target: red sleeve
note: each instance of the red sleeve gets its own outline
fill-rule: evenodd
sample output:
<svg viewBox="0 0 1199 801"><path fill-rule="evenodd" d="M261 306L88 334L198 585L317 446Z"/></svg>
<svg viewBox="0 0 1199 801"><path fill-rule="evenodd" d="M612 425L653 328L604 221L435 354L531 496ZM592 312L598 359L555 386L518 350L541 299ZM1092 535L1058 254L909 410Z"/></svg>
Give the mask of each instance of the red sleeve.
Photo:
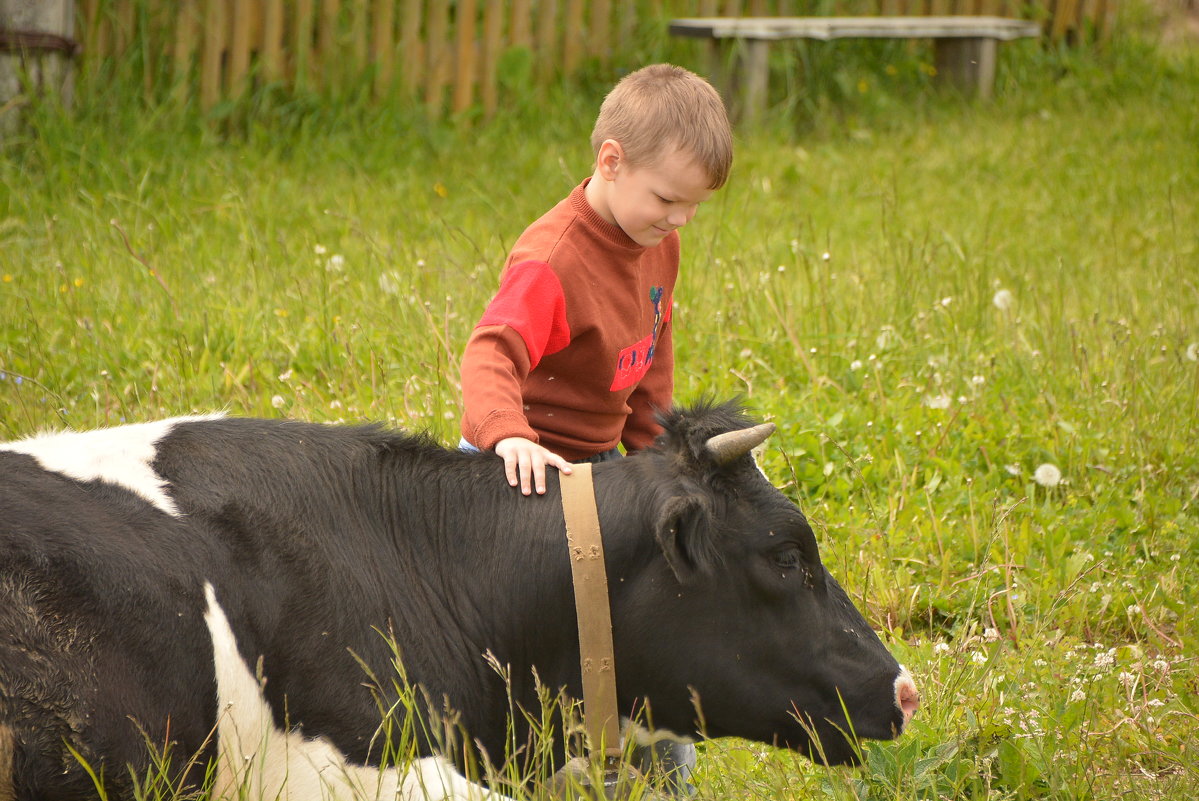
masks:
<svg viewBox="0 0 1199 801"><path fill-rule="evenodd" d="M559 279L545 262L526 262L512 267L504 273L499 292L489 305L467 343L462 362L463 417L461 431L467 440L482 450L490 450L502 439L516 435L538 442L538 436L525 417L521 389L529 373L543 357L566 347L570 338L565 311L565 301Z"/></svg>
<svg viewBox="0 0 1199 801"><path fill-rule="evenodd" d="M535 368L543 356L553 354L569 344L570 334L566 318L565 299L559 278L546 262L530 261L513 265L504 273L499 291L485 311L479 326L506 325L518 332L524 341L530 358L530 369Z"/></svg>

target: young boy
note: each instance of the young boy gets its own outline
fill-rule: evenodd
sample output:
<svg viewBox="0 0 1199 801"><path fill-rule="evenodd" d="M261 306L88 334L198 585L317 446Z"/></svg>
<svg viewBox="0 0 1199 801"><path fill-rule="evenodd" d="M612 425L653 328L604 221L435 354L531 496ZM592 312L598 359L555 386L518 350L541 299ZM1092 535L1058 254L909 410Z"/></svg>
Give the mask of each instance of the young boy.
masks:
<svg viewBox="0 0 1199 801"><path fill-rule="evenodd" d="M631 452L648 446L659 432L654 412L671 408L673 389L671 309L679 261L679 229L691 220L699 206L726 182L732 162L732 133L720 95L702 78L680 67L657 63L624 77L604 99L590 139L595 155L594 173L520 236L507 260L499 289L469 339L462 362L463 414L461 430L465 446L494 451L504 459L507 481L526 495L544 492L547 464L569 474L570 463L619 457L618 444Z"/></svg>

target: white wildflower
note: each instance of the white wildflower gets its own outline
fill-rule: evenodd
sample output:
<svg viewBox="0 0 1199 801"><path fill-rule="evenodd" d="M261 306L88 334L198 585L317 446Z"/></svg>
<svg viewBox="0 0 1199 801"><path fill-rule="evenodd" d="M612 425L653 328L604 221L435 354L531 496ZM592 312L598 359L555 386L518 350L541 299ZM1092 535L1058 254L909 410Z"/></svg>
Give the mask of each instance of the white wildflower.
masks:
<svg viewBox="0 0 1199 801"><path fill-rule="evenodd" d="M1075 690L1070 697L1070 702L1080 702L1086 700L1086 694L1081 688Z"/></svg>
<svg viewBox="0 0 1199 801"><path fill-rule="evenodd" d="M399 274L395 271L390 271L380 275L378 281L379 287L382 292L387 295L394 295L399 294L402 282Z"/></svg>
<svg viewBox="0 0 1199 801"><path fill-rule="evenodd" d="M950 649L949 643L944 642L939 642L934 645L933 650L934 653L939 654L947 653Z"/></svg>
<svg viewBox="0 0 1199 801"><path fill-rule="evenodd" d="M1000 635L996 628L985 628L983 635L984 640L988 642L994 642L998 640Z"/></svg>
<svg viewBox="0 0 1199 801"><path fill-rule="evenodd" d="M986 378L981 375L974 375L971 380L971 383L975 386L982 386L986 382Z"/></svg>
<svg viewBox="0 0 1199 801"><path fill-rule="evenodd" d="M985 664L987 661L987 656L981 652L977 651L972 653L971 657L971 661L975 664Z"/></svg>
<svg viewBox="0 0 1199 801"><path fill-rule="evenodd" d="M285 399L280 395L274 395L271 400L271 403L274 408L279 409L283 408L285 405Z"/></svg>
<svg viewBox="0 0 1199 801"><path fill-rule="evenodd" d="M850 363L849 367L851 371L857 371L861 369L863 365L862 360L855 359Z"/></svg>
<svg viewBox="0 0 1199 801"><path fill-rule="evenodd" d="M940 299L940 305L946 308L952 304L953 298L949 296Z"/></svg>
<svg viewBox="0 0 1199 801"><path fill-rule="evenodd" d="M1050 463L1044 463L1037 467L1034 473L1034 480L1040 485L1049 488L1055 487L1060 483L1062 476L1060 469L1056 466Z"/></svg>
<svg viewBox="0 0 1199 801"><path fill-rule="evenodd" d="M931 409L948 409L952 403L952 399L947 395L943 393L935 396L931 395L925 396L924 405Z"/></svg>
<svg viewBox="0 0 1199 801"><path fill-rule="evenodd" d="M339 254L332 254L326 263L326 271L331 272L342 272L345 264L345 259L343 255Z"/></svg>
<svg viewBox="0 0 1199 801"><path fill-rule="evenodd" d="M1111 668L1115 663L1115 650L1114 648L1107 651L1096 653L1093 663L1095 668Z"/></svg>
<svg viewBox="0 0 1199 801"><path fill-rule="evenodd" d="M278 375L278 380L282 382L286 382L290 380L293 375L293 370L289 369Z"/></svg>
<svg viewBox="0 0 1199 801"><path fill-rule="evenodd" d="M1126 609L1126 613L1129 617L1133 617L1140 616L1143 611L1142 607L1138 604L1131 604Z"/></svg>
<svg viewBox="0 0 1199 801"><path fill-rule="evenodd" d="M1005 466L1006 472L1010 475L1018 477L1022 473L1020 465L1013 463Z"/></svg>
<svg viewBox="0 0 1199 801"><path fill-rule="evenodd" d="M314 253L317 255L324 255L327 251L324 245L318 244L314 244Z"/></svg>
<svg viewBox="0 0 1199 801"><path fill-rule="evenodd" d="M1137 682L1137 676L1130 672L1121 672L1118 676L1119 683L1126 689L1131 689Z"/></svg>
<svg viewBox="0 0 1199 801"><path fill-rule="evenodd" d="M1193 342L1188 345L1185 352L1185 355L1188 360L1194 362L1199 362L1199 342Z"/></svg>
<svg viewBox="0 0 1199 801"><path fill-rule="evenodd" d="M822 255L822 260L827 262L831 260L831 253L827 251L825 251Z"/></svg>
<svg viewBox="0 0 1199 801"><path fill-rule="evenodd" d="M1006 311L1013 307L1015 300L1013 293L1007 289L999 289L994 295L992 301L994 306L1001 311Z"/></svg>

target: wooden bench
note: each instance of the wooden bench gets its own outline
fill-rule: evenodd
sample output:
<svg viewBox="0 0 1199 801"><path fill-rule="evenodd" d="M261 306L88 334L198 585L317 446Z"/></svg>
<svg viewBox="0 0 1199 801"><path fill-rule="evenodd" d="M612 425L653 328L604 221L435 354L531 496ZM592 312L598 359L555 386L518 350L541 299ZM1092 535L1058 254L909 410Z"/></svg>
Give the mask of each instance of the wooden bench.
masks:
<svg viewBox="0 0 1199 801"><path fill-rule="evenodd" d="M880 16L876 17L722 17L673 19L668 29L672 35L710 39L722 45L712 66L714 78L723 91L740 98L742 117L755 118L765 109L768 77L767 46L772 41L792 39L830 40L844 38L933 39L935 65L937 79L983 97L989 97L993 86L998 41L1040 36L1042 30L1037 22L992 16ZM743 48L732 76L728 75L728 45L742 42Z"/></svg>

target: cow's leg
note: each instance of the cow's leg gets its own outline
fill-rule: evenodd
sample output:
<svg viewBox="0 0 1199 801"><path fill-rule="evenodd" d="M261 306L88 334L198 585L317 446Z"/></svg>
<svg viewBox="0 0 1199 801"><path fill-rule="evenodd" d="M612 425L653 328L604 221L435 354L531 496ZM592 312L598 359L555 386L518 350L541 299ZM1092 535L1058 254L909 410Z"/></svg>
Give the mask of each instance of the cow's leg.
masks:
<svg viewBox="0 0 1199 801"><path fill-rule="evenodd" d="M399 798L408 801L506 801L503 797L463 778L441 757L421 758L402 768L383 768L353 764L325 738L307 738L297 731L285 732L278 728L258 681L237 649L236 639L211 585L204 585L208 606L205 619L212 637L218 696L218 766L213 798L324 799L328 801L362 801Z"/></svg>

